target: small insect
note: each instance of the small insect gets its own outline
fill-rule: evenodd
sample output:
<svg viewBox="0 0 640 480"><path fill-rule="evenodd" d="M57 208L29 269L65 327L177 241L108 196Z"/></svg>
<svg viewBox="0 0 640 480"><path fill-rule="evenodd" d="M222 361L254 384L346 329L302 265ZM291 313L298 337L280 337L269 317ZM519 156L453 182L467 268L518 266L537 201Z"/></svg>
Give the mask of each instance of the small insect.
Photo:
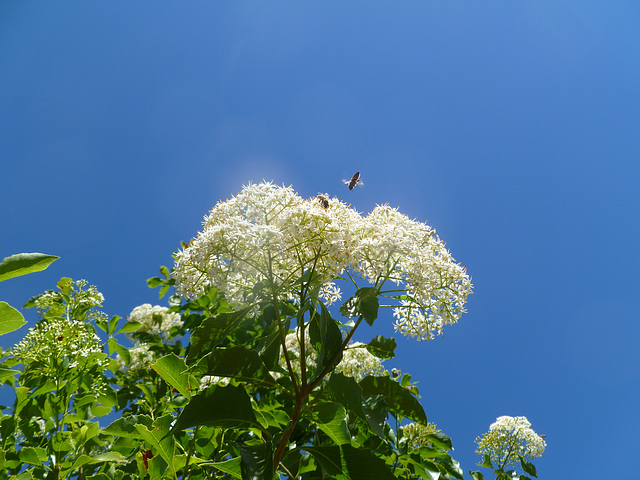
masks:
<svg viewBox="0 0 640 480"><path fill-rule="evenodd" d="M353 190L353 189L360 181L360 172L356 172L352 177L350 180L343 182L348 185L349 190Z"/></svg>
<svg viewBox="0 0 640 480"><path fill-rule="evenodd" d="M546 438L546 435L544 434L538 435L542 438Z"/></svg>
<svg viewBox="0 0 640 480"><path fill-rule="evenodd" d="M326 192L325 194L318 194L317 197L319 200L322 206L326 209L329 207L329 196Z"/></svg>

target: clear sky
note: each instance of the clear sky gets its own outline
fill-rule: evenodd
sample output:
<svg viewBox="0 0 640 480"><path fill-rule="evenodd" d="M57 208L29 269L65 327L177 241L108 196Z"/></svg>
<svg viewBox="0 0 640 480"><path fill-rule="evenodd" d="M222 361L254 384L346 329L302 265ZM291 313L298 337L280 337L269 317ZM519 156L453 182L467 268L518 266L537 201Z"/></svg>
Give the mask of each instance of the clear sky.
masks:
<svg viewBox="0 0 640 480"><path fill-rule="evenodd" d="M56 2L2 1L0 9L0 258L18 252L42 252L61 256L47 271L0 283L0 298L18 307L63 277L85 278L106 296L105 312L125 316L140 303L159 303L156 291L147 289L145 281L171 262L171 254L198 232L202 218L216 202L240 191L243 183L265 179L292 186L304 197L327 191L365 213L383 202L431 225L473 277L475 292L461 321L431 343L400 340L394 365L418 379L427 416L454 440L455 453L466 473L478 463L474 441L499 415L527 416L537 432L546 434L547 452L536 463L541 479L596 478L637 479L640 465L639 230L640 132L640 3L632 1L345 2L101 1ZM390 312L385 312L373 329L362 334L364 342L377 333L392 334ZM359 170L366 185L351 192L340 181ZM6 349L26 333L26 328L0 339ZM31 325L37 320L32 310L24 312Z"/></svg>

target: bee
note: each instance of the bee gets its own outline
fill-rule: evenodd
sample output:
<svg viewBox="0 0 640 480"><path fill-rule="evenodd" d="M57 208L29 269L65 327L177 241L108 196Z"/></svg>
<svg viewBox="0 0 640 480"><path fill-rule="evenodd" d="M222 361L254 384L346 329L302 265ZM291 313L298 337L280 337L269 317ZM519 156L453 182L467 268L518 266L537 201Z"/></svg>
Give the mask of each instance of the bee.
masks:
<svg viewBox="0 0 640 480"><path fill-rule="evenodd" d="M323 207L323 208L327 209L329 206L329 196L326 192L325 194L318 194L317 197Z"/></svg>
<svg viewBox="0 0 640 480"><path fill-rule="evenodd" d="M353 189L360 181L360 172L356 172L349 181L344 181L344 183L348 185L349 190L353 190Z"/></svg>

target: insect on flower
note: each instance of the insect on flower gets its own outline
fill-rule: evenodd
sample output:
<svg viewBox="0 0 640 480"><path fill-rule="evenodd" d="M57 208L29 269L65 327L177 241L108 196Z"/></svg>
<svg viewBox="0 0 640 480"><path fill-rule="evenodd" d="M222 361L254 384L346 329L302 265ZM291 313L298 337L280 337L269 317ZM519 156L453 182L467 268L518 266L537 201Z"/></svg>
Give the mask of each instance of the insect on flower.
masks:
<svg viewBox="0 0 640 480"><path fill-rule="evenodd" d="M362 185L362 181L360 179L360 172L356 172L351 178L350 180L343 180L343 184L344 183L348 186L349 190L353 190L354 187L359 184Z"/></svg>
<svg viewBox="0 0 640 480"><path fill-rule="evenodd" d="M326 192L325 194L318 194L317 197L323 207L323 208L327 209L329 206L329 196Z"/></svg>

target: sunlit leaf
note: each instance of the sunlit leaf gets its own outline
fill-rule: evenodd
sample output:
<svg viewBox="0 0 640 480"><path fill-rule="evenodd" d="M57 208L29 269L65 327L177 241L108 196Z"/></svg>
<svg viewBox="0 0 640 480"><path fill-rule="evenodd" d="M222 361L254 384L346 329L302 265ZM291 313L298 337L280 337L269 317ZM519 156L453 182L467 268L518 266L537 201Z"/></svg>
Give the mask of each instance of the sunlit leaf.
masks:
<svg viewBox="0 0 640 480"><path fill-rule="evenodd" d="M404 388L397 382L388 377L367 376L359 383L365 396L372 395L383 395L390 410L400 413L403 416L423 424L427 424L427 418L423 408L417 399L405 388Z"/></svg>
<svg viewBox="0 0 640 480"><path fill-rule="evenodd" d="M27 323L24 319L23 315L16 309L4 301L0 301L0 335L12 332L18 329Z"/></svg>
<svg viewBox="0 0 640 480"><path fill-rule="evenodd" d="M0 281L2 281L27 274L44 270L54 261L58 259L58 256L36 253L22 253L5 257L0 263Z"/></svg>
<svg viewBox="0 0 640 480"><path fill-rule="evenodd" d="M310 407L308 411L307 416L317 424L319 429L323 431L334 443L338 445L351 443L351 436L347 424L347 412L343 406L332 402L324 402Z"/></svg>
<svg viewBox="0 0 640 480"><path fill-rule="evenodd" d="M304 447L304 450L310 453L322 467L325 471L327 475L342 478L349 480L396 480L396 478L389 469L384 461L366 449L357 449L348 445L342 445L340 446L312 447Z"/></svg>
<svg viewBox="0 0 640 480"><path fill-rule="evenodd" d="M157 360L151 367L155 371L172 387L176 389L180 394L184 395L187 399L191 398L189 375L186 371L188 368L184 360L184 359L178 357L174 354L169 354Z"/></svg>

